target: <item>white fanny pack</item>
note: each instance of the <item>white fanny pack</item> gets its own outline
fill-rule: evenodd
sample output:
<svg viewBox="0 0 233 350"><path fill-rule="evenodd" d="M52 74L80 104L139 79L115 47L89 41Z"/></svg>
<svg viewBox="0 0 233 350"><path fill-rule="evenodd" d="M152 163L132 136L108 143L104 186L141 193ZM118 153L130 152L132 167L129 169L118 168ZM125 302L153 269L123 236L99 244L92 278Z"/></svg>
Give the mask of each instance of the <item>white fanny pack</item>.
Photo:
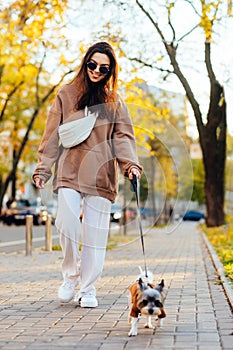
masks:
<svg viewBox="0 0 233 350"><path fill-rule="evenodd" d="M84 111L85 116L83 118L62 124L59 126L58 131L59 136L61 143L64 148L70 148L75 146L79 144L88 138L95 124L98 113L92 113L87 109L89 108L85 107L85 113Z"/></svg>

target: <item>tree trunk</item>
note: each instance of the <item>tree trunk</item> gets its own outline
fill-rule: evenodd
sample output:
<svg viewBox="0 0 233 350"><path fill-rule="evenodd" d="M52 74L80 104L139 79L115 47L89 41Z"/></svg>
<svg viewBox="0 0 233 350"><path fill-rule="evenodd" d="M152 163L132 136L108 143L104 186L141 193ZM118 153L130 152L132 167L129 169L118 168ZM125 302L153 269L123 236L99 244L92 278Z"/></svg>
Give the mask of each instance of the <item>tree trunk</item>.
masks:
<svg viewBox="0 0 233 350"><path fill-rule="evenodd" d="M16 193L17 181L17 177L16 172L12 175L12 179L11 184L12 184L11 189L11 197L14 198L16 197ZM15 158L16 158L17 154L16 150L14 148L13 153L13 162Z"/></svg>
<svg viewBox="0 0 233 350"><path fill-rule="evenodd" d="M206 202L207 216L206 223L208 227L212 227L219 226L224 224L224 194L226 147L226 104L224 98L224 90L216 81L214 91L212 95L213 100L212 102L213 108L210 108L208 116L208 121L205 132L201 134L200 141L203 154L203 159L205 170L205 188Z"/></svg>
<svg viewBox="0 0 233 350"><path fill-rule="evenodd" d="M224 224L224 214L223 210L224 200L224 169L225 163L218 156L218 149L219 147L215 132L212 130L211 132L207 132L207 135L205 143L206 144L204 152L205 154L204 160L205 174L206 174L205 181L205 190L206 200L207 218L206 223L208 227L212 227L219 226Z"/></svg>

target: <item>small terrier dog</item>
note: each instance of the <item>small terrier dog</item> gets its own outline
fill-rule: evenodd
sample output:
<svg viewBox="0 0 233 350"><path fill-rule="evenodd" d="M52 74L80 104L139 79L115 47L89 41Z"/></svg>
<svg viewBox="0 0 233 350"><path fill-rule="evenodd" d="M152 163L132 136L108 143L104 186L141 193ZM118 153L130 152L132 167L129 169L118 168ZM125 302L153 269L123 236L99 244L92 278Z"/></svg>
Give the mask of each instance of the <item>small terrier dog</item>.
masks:
<svg viewBox="0 0 233 350"><path fill-rule="evenodd" d="M127 336L137 336L137 323L140 315L147 315L147 321L144 328L149 328L153 329L152 320L152 316L156 316L159 322L159 326L162 326L163 318L167 317L163 307L164 297L163 288L164 290L164 279L157 285L152 284L153 280L152 278L153 274L148 271L148 277L145 278L149 281L145 281L144 283L145 277L142 272L137 280L129 288L131 296L131 303L130 308L129 321L131 324L131 328Z"/></svg>

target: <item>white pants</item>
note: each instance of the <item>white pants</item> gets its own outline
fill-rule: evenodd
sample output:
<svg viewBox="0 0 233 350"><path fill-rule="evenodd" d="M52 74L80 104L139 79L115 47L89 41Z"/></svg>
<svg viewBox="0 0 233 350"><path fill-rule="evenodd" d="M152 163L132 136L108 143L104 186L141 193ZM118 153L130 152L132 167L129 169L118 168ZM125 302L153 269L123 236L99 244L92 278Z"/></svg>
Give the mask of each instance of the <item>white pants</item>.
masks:
<svg viewBox="0 0 233 350"><path fill-rule="evenodd" d="M80 193L72 189L66 188L60 188L58 191L58 210L55 224L60 236L60 243L62 248L63 256L62 271L64 280L74 279L75 280L81 279L81 285L79 295L87 294L91 294L95 295L95 283L102 273L105 257L106 247L108 236L111 205L110 201L102 197L87 195L83 195L83 215L82 224L80 221L80 216L82 200ZM80 236L82 239L82 249L80 254L79 248Z"/></svg>

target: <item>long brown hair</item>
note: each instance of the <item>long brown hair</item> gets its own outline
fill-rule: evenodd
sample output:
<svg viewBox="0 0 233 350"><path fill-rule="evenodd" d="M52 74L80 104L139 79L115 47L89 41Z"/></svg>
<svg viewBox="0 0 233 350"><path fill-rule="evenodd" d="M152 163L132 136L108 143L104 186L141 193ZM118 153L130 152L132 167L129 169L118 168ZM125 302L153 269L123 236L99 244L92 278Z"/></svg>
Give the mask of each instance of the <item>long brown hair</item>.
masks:
<svg viewBox="0 0 233 350"><path fill-rule="evenodd" d="M76 110L80 110L85 108L85 106L89 107L98 105L102 105L102 112L100 117L112 119L110 116L112 113L109 114L109 106L113 107L111 109L115 110L114 105L116 105L117 99L118 71L118 64L116 58L115 53L111 45L106 42L98 42L89 47L80 65L79 72L72 82L76 83L77 91L77 98L75 108ZM109 71L106 75L100 82L96 83L92 83L89 78L87 72L87 63L96 52L104 54L108 56L110 60L110 67ZM109 103L105 105L105 109L106 113L103 114L103 104Z"/></svg>

